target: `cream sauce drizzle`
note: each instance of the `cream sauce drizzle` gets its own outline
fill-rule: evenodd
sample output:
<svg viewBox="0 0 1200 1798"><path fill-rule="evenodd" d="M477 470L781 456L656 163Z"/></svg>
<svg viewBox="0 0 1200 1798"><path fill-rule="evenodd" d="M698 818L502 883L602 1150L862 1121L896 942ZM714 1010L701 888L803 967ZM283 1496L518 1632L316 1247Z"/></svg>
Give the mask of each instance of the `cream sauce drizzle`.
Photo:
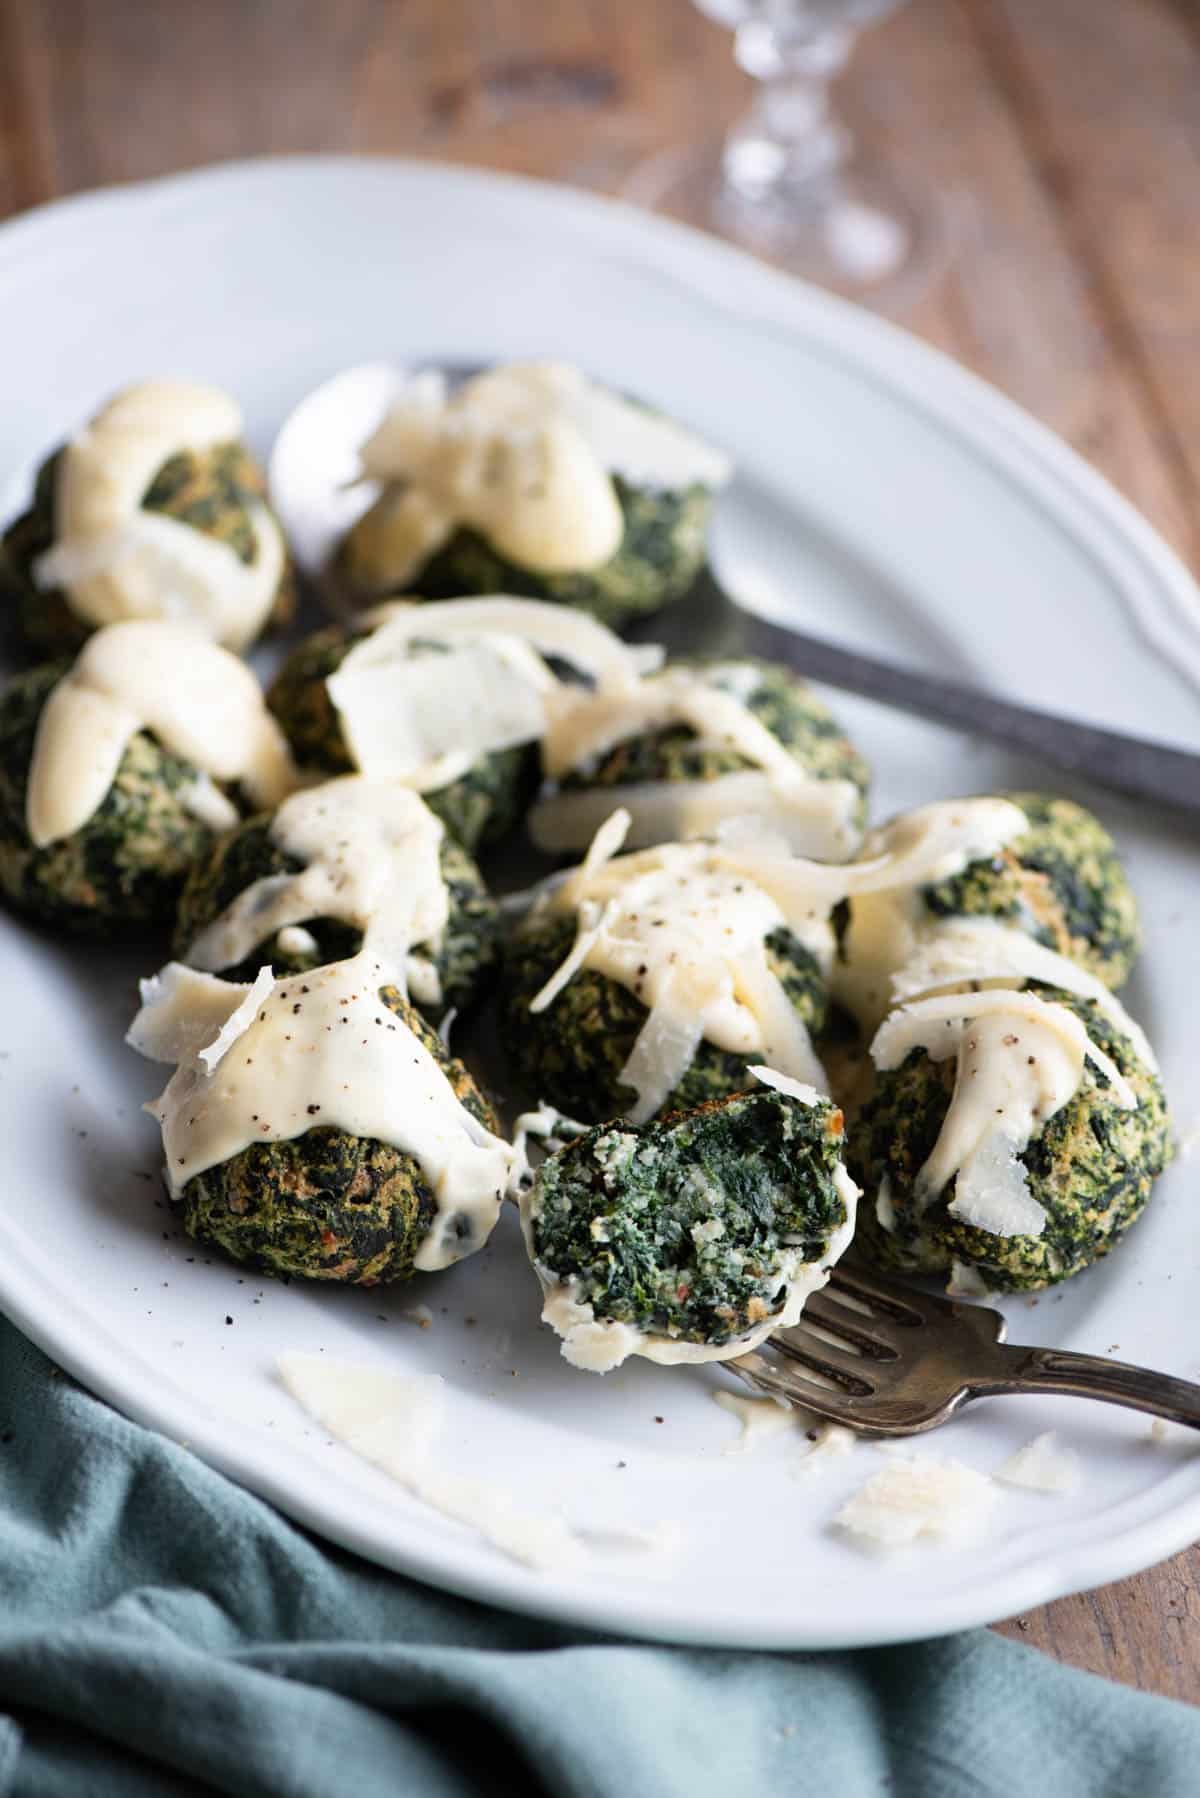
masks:
<svg viewBox="0 0 1200 1798"><path fill-rule="evenodd" d="M909 812L867 836L860 853L860 864L874 864L878 874L864 878L853 863L850 871L854 880L850 919L833 979L834 996L855 1016L864 1030L874 1030L888 1012L892 977L910 960L925 934L936 925L923 904L921 888L961 874L972 861L993 856L1029 828L1024 812L1007 800L989 797L938 802Z"/></svg>
<svg viewBox="0 0 1200 1798"><path fill-rule="evenodd" d="M959 917L942 920L922 940L914 954L892 979L892 999L898 1005L919 997L968 985L973 987L993 985L1011 986L1015 980L1032 981L1059 988L1091 1001L1113 1026L1128 1037L1139 1057L1151 1071L1158 1071L1157 1057L1142 1027L1133 1019L1118 997L1096 977L1071 960L997 919Z"/></svg>
<svg viewBox="0 0 1200 1798"><path fill-rule="evenodd" d="M738 674L756 674L751 665L725 664L703 672L679 667L615 690L564 694L542 740L543 769L552 782L574 773L588 774L613 748L640 736L681 725L693 731L695 750L735 752L749 763L753 772L728 775L710 781L646 783L603 789L598 796L570 791L546 800L531 825L536 838L553 832L556 847L582 847L588 839L583 833L598 807L624 805L633 818L632 845L697 833L690 830L656 830L673 801L677 813L709 832L719 820L763 814L787 837L792 848L841 859L854 850L859 836L854 820L860 797L854 782L816 779L748 707L755 685ZM591 810L578 801L593 798Z"/></svg>
<svg viewBox="0 0 1200 1798"><path fill-rule="evenodd" d="M729 462L676 426L636 408L564 364L532 363L493 368L450 392L443 376L427 371L410 380L360 454L364 475L385 483L383 500L356 529L379 580L402 586L460 525L473 528L516 565L546 573L582 571L604 565L620 548L625 526L610 469L642 483L676 487L697 481L716 486L729 477Z"/></svg>
<svg viewBox="0 0 1200 1798"><path fill-rule="evenodd" d="M255 500L247 509L257 548L252 562L244 563L231 546L177 519L144 510L141 499L164 462L182 451L201 452L242 437L242 416L234 400L217 389L180 381L158 380L132 386L113 398L63 451L58 468L55 495L56 542L34 569L39 586L65 586L75 611L97 627L130 618L166 618L192 623L231 648L242 648L261 631L271 608L287 559L280 528L265 505Z"/></svg>
<svg viewBox="0 0 1200 1798"><path fill-rule="evenodd" d="M629 1120L643 1123L659 1109L688 1068L702 1039L730 1053L761 1057L785 1074L823 1091L826 1081L805 1029L767 960L766 937L783 925L827 962L830 951L828 871L785 859L790 892L773 891L769 880L759 885L754 852L734 845L670 844L613 861L627 827L627 815L618 812L598 834L583 865L544 898L540 913L575 912L577 941L559 969L530 1004L535 1013L547 1008L581 967L591 968L624 986L644 1003L650 1012L619 1078L638 1093Z"/></svg>
<svg viewBox="0 0 1200 1798"><path fill-rule="evenodd" d="M191 626L139 619L109 626L90 637L69 673L53 688L39 719L27 789L27 826L32 842L40 848L80 830L99 808L112 785L130 739L141 730L149 731L166 747L214 780L240 783L257 806L274 807L296 783L297 775L281 730L266 709L257 681L246 665Z"/></svg>
<svg viewBox="0 0 1200 1798"><path fill-rule="evenodd" d="M1027 1173L1018 1157L1079 1089L1088 1059L1109 1079L1115 1104L1135 1109L1137 1096L1111 1060L1090 1039L1081 1020L1059 1004L1045 1002L1031 993L993 990L920 999L893 1012L876 1035L870 1052L879 1070L896 1069L914 1047L936 1060L957 1057L955 1088L933 1150L915 1178L914 1197L923 1211L954 1180L956 1190L948 1210L959 1220L999 1236L1039 1235L1045 1227L1045 1210L1030 1192Z"/></svg>
<svg viewBox="0 0 1200 1798"><path fill-rule="evenodd" d="M264 877L249 885L191 945L186 961L198 968L215 972L238 964L279 931L319 918L334 917L363 931L363 945L389 966L406 967L416 944L435 954L449 917L449 896L438 861L445 828L410 788L349 775L291 795L276 811L269 829L270 841L286 855L304 864L299 871ZM427 958L415 972L423 1003Z"/></svg>
<svg viewBox="0 0 1200 1798"><path fill-rule="evenodd" d="M443 1069L408 1026L382 1003L378 988L395 980L374 955L367 953L276 984L212 1068L205 1066L204 1049L186 1052L195 1039L175 1014L194 1008L197 983L209 982L202 1009L208 1025L224 1001L229 1018L252 989L187 970L166 969L159 991L151 988L130 1034L131 1044L155 1059L177 1059L154 1051L178 1044L185 1050L162 1096L148 1108L162 1126L169 1185L176 1197L192 1177L233 1157L255 1142L290 1140L323 1125L387 1143L417 1160L435 1197L438 1213L414 1261L424 1271L441 1269L482 1247L495 1224L514 1161L512 1148L474 1119L457 1098Z"/></svg>

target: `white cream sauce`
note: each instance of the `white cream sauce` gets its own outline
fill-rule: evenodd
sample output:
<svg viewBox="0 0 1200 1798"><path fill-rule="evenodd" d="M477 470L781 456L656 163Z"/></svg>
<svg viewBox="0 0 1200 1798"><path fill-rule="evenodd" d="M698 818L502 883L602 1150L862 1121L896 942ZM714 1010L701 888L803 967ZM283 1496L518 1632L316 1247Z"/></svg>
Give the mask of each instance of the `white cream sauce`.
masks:
<svg viewBox="0 0 1200 1798"><path fill-rule="evenodd" d="M164 618L191 623L228 648L241 649L260 633L269 613L286 563L286 548L278 525L265 505L255 500L247 508L255 540L254 560L245 564L231 546L167 515L145 511L140 502L164 462L184 451L200 452L240 439L244 423L236 402L219 390L183 381L157 380L130 387L114 397L61 453L55 492L56 542L36 565L35 578L42 587L65 587L75 611L98 627L131 618Z"/></svg>
<svg viewBox="0 0 1200 1798"><path fill-rule="evenodd" d="M1046 1212L1030 1192L1027 1173L1018 1156L1080 1088L1088 1059L1111 1081L1113 1101L1124 1108L1136 1108L1137 1097L1111 1060L1091 1041L1080 1019L1060 1005L1043 1001L1029 992L992 990L922 998L893 1012L875 1036L870 1053L880 1071L897 1068L913 1048L920 1048L934 1060L958 1058L954 1092L934 1148L915 1179L914 1193L919 1209L927 1206L954 1180L951 1216L998 1236L1042 1234Z"/></svg>
<svg viewBox="0 0 1200 1798"><path fill-rule="evenodd" d="M277 933L318 918L334 917L362 931L364 946L390 967L406 968L409 986L423 1003L431 972L428 954L437 952L449 917L449 894L439 866L444 826L408 786L349 775L293 794L278 808L270 824L269 839L282 853L303 864L299 871L266 876L249 885L191 945L186 960L195 967L214 972L237 965ZM413 967L413 950L418 943L426 952Z"/></svg>
<svg viewBox="0 0 1200 1798"><path fill-rule="evenodd" d="M252 989L173 965L143 992L143 1008L130 1031L130 1044L154 1059L177 1060L177 1069L159 1100L147 1108L161 1123L170 1190L177 1197L190 1178L235 1156L254 1142L290 1140L318 1126L333 1126L355 1136L380 1140L415 1158L436 1198L437 1216L414 1261L420 1270L440 1269L481 1247L493 1229L513 1167L513 1149L475 1120L458 1100L442 1068L410 1028L383 1003L378 989L395 978L373 954L361 955L273 985L237 1034L210 1068L188 1014L198 1011L206 1030L226 1005L225 1022L244 1005Z"/></svg>
<svg viewBox="0 0 1200 1798"><path fill-rule="evenodd" d="M865 1032L875 1029L888 1012L892 978L912 957L935 922L923 905L922 888L961 874L972 861L994 856L1029 828L1024 812L1007 800L989 797L937 802L911 811L870 834L863 844L858 862L874 866L876 873L863 877L852 863L850 873L855 876L850 919L833 979L834 996L854 1015Z"/></svg>
<svg viewBox="0 0 1200 1798"><path fill-rule="evenodd" d="M259 685L247 666L192 626L140 619L112 625L90 637L70 671L51 692L39 719L27 789L27 827L33 843L41 848L81 829L99 808L112 785L130 739L142 729L214 781L239 783L257 806L275 807L298 781L284 736L265 706Z"/></svg>
<svg viewBox="0 0 1200 1798"><path fill-rule="evenodd" d="M516 565L546 573L583 571L604 565L619 549L625 529L611 473L618 472L637 484L676 488L693 483L720 486L730 473L728 460L673 424L629 404L565 364L529 363L493 368L451 392L443 376L429 370L411 378L360 453L364 475L384 483L384 497L355 531L381 584L404 585L461 525L475 530Z"/></svg>
<svg viewBox="0 0 1200 1798"><path fill-rule="evenodd" d="M435 790L460 777L483 756L540 739L567 690L546 664L546 655L560 656L605 689L633 684L640 670L660 654L629 649L604 627L565 607L495 596L483 599L383 606L368 615L372 633L353 646L326 685L357 767L374 778L402 779L420 791ZM414 641L441 646L438 653L413 655Z"/></svg>
<svg viewBox="0 0 1200 1798"><path fill-rule="evenodd" d="M563 963L530 1005L531 1012L545 1010L581 968L589 968L623 985L644 1003L650 1013L618 1078L638 1094L629 1120L642 1123L654 1115L690 1066L702 1039L731 1053L757 1057L791 1077L823 1091L826 1081L806 1030L767 959L766 938L785 925L827 965L830 953L828 871L781 856L769 858L766 879L756 880L759 862L752 848L730 844L669 844L613 861L628 821L620 812L600 830L583 865L548 894L535 914L575 913L577 940Z"/></svg>
<svg viewBox="0 0 1200 1798"><path fill-rule="evenodd" d="M702 781L631 783L620 787L552 793L541 801L530 820L531 835L541 848L560 849L583 848L608 810L621 806L632 814L630 844L634 847L712 832L725 820L760 816L785 837L791 850L839 860L853 852L860 837L855 821L860 796L853 782L814 778L748 707L759 673L752 665L725 664L707 670L671 669L631 685L602 691L564 693L542 740L543 770L552 783L574 773L587 775L619 744L678 725L692 730L695 750L735 752L750 764L750 769Z"/></svg>
<svg viewBox="0 0 1200 1798"><path fill-rule="evenodd" d="M905 1003L917 997L963 986L1013 985L1017 981L1033 981L1056 987L1093 1002L1105 1018L1130 1039L1139 1057L1154 1072L1158 1061L1145 1033L1116 996L1096 976L1022 932L995 919L959 917L937 922L891 982L893 1003Z"/></svg>

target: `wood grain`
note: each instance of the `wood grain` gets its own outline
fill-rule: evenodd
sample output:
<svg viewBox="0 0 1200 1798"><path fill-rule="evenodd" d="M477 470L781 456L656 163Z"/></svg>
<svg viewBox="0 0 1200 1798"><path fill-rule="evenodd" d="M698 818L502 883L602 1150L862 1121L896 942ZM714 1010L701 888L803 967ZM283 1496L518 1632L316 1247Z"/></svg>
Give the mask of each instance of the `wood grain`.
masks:
<svg viewBox="0 0 1200 1798"><path fill-rule="evenodd" d="M842 93L857 132L952 201L957 254L947 278L905 322L1002 387L1069 439L1137 503L1195 566L1200 557L1200 331L1194 251L1200 183L1200 22L1189 0L915 0L861 41ZM731 61L728 37L678 0L337 0L0 0L0 216L81 188L243 155L311 150L389 152L477 163L615 190L648 152L724 126L746 102L748 83ZM1140 1577L1045 1607L997 1627L1053 1656L1142 1688L1200 1702L1200 1555L1194 1550Z"/></svg>

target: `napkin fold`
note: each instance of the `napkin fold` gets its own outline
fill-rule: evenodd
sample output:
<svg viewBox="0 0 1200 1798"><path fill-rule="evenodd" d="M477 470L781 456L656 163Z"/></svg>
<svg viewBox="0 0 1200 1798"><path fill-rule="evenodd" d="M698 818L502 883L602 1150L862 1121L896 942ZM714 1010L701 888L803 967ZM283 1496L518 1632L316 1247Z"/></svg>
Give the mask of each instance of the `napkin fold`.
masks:
<svg viewBox="0 0 1200 1798"><path fill-rule="evenodd" d="M1200 1712L1072 1671L986 1632L885 1649L807 1655L659 1648L486 1609L386 1572L315 1539L166 1439L130 1423L54 1368L12 1325L0 1319L0 1798L150 1798L219 1792L242 1798L461 1798L520 1793L523 1798L775 1798L1013 1798L1195 1798L1200 1782Z"/></svg>

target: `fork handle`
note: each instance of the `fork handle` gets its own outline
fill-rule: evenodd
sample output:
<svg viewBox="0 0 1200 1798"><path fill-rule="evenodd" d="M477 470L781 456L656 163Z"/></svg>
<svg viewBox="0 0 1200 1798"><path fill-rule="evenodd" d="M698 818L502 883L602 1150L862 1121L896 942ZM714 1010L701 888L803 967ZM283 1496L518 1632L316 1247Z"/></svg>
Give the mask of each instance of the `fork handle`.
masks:
<svg viewBox="0 0 1200 1798"><path fill-rule="evenodd" d="M980 1393L1054 1393L1103 1400L1156 1415L1200 1430L1200 1384L1122 1362L1066 1350L1005 1344L996 1347L1011 1370L973 1388Z"/></svg>

